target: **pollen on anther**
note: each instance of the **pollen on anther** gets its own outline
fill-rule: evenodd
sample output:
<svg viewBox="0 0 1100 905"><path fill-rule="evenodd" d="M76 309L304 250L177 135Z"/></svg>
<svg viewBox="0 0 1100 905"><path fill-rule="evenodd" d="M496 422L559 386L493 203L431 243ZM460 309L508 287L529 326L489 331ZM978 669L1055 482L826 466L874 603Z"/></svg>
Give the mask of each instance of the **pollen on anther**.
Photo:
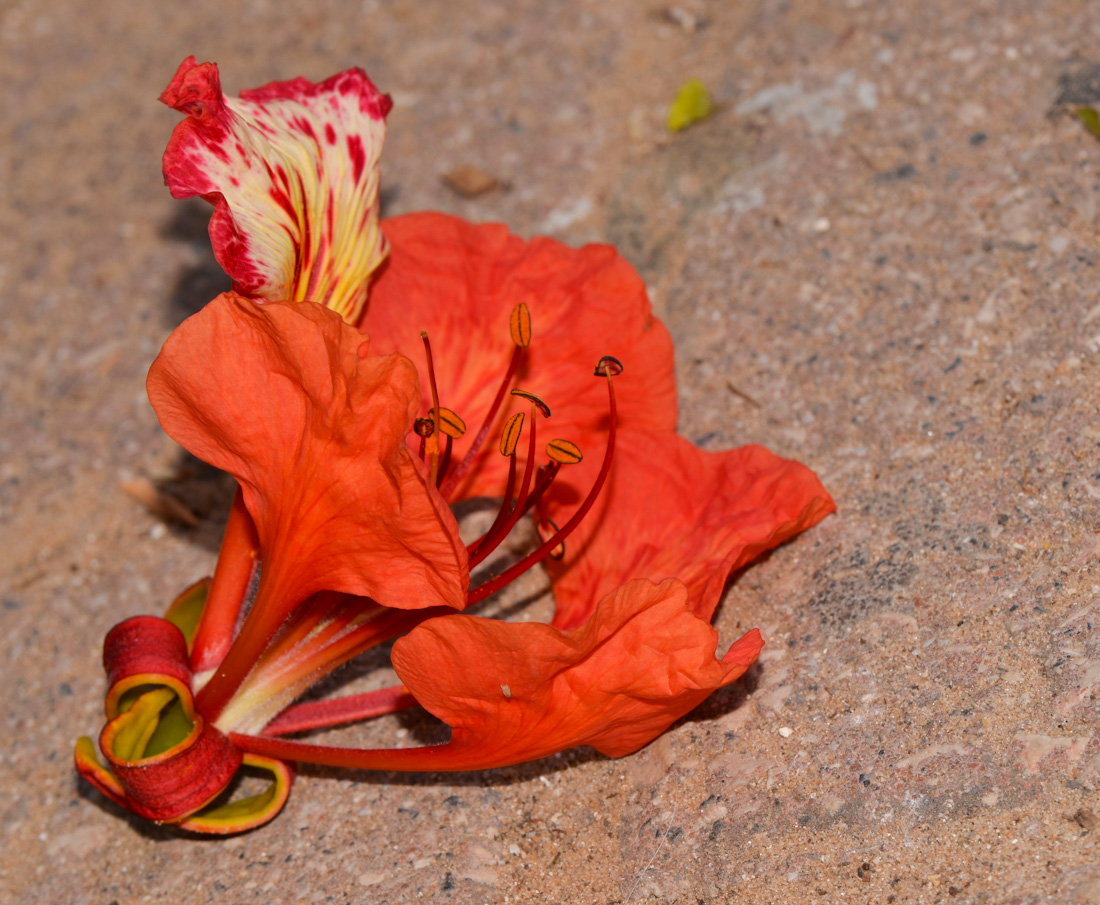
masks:
<svg viewBox="0 0 1100 905"><path fill-rule="evenodd" d="M594 371L595 376L604 377L612 377L620 375L623 370L623 365L618 359L612 356L604 356L599 360Z"/></svg>
<svg viewBox="0 0 1100 905"><path fill-rule="evenodd" d="M562 464L576 464L582 461L583 456L579 446L571 441L563 439L556 439L549 442L545 448L547 455L553 460Z"/></svg>
<svg viewBox="0 0 1100 905"><path fill-rule="evenodd" d="M445 407L440 407L439 428L441 433L454 439L460 439L465 433L467 428L464 420L453 411ZM434 410L430 410L428 420L432 420L434 414Z"/></svg>
<svg viewBox="0 0 1100 905"><path fill-rule="evenodd" d="M529 346L532 338L532 331L531 318L528 306L524 303L519 303L513 309L510 315L510 332L513 343L518 347L525 348Z"/></svg>
<svg viewBox="0 0 1100 905"><path fill-rule="evenodd" d="M511 395L520 397L526 399L532 403L537 407L544 417L549 418L551 415L551 410L539 397L527 391L517 388L510 390Z"/></svg>
<svg viewBox="0 0 1100 905"><path fill-rule="evenodd" d="M522 432L522 428L524 420L524 413L520 412L512 416L505 425L502 434L500 442L500 453L505 456L510 456L514 453Z"/></svg>

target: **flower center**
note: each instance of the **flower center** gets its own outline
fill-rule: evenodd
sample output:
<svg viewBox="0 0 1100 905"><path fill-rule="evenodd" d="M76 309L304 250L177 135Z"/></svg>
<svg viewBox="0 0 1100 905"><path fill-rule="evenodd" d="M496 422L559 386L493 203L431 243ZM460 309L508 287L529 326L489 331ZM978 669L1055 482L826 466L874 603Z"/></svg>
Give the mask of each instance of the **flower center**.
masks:
<svg viewBox="0 0 1100 905"><path fill-rule="evenodd" d="M531 403L526 455L520 476L517 452L526 419L524 412L515 413L504 423L499 442L500 453L510 461L500 509L487 531L467 546L470 570L486 560L525 514L536 508L563 466L581 463L584 454L576 443L566 439L552 439L544 448L548 461L537 466L537 419L551 417L551 410L538 396L510 385L532 337L530 312L522 302L513 309L510 319L510 333L515 348L489 411L468 450L456 465L452 461L453 442L466 434L465 421L452 410L441 407L431 345L427 333L422 331L432 406L427 415L416 420L414 430L420 438L419 455L428 467L430 478L447 500L480 454L509 389L511 395ZM609 427L602 465L587 495L562 528L540 515L536 524L540 540L538 547L506 570L469 590L468 604L483 600L546 558L562 558L565 540L592 508L609 472L615 445L617 414L613 378L622 372L622 363L608 355L598 361L594 374L607 380L609 399Z"/></svg>

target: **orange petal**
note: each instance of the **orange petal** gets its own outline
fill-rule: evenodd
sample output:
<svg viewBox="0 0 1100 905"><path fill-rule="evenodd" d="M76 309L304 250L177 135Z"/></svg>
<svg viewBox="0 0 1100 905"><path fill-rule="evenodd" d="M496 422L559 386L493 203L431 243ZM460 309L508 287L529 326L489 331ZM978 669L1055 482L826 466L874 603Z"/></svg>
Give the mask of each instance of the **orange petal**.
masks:
<svg viewBox="0 0 1100 905"><path fill-rule="evenodd" d="M581 624L598 601L613 588L632 579L677 577L687 585L695 614L709 621L731 572L811 526L836 509L832 499L811 470L797 462L782 459L760 446L747 446L719 453L704 452L675 434L625 431L619 434L610 476L595 507L566 542L565 559L546 563L554 583L556 612L553 624L565 628ZM542 508L544 515L562 524L590 487L600 463L597 454L559 473Z"/></svg>
<svg viewBox="0 0 1100 905"><path fill-rule="evenodd" d="M622 756L645 745L716 689L738 678L756 658L763 643L755 630L734 644L723 660L715 659L718 632L692 612L684 584L669 579L659 585L644 580L628 583L601 600L587 623L568 632L537 623L512 624L465 615L431 619L394 645L393 662L399 676L421 705L454 728L450 746L456 761L484 766L518 763L580 745L591 745L609 756ZM476 666L470 658L470 651L477 651Z"/></svg>
<svg viewBox="0 0 1100 905"><path fill-rule="evenodd" d="M513 352L513 309L522 302L529 308L531 341L520 372L523 387L545 400L553 411L553 431L589 450L601 448L606 432L607 398L604 383L592 377L592 368L604 354L619 357L627 369L616 381L622 426L640 429L675 430L676 400L672 344L665 327L652 315L644 284L631 266L608 245L589 245L576 250L546 237L525 241L498 224L478 225L435 212L389 219L382 224L392 248L389 262L372 287L362 328L370 334L374 352L401 351L419 365L422 360L419 331L425 329L432 338L441 403L459 413L471 428L467 443L484 419ZM457 496L498 495L503 486L508 463L496 455L495 432ZM423 388L422 411L432 404ZM461 458L465 447L456 443L455 456Z"/></svg>
<svg viewBox="0 0 1100 905"><path fill-rule="evenodd" d="M421 705L453 727L451 742L438 746L400 749L350 749L274 738L232 734L230 739L243 750L281 759L368 769L427 771L460 771L510 765L543 757L574 746L591 745L608 756L625 756L648 743L717 689L737 679L756 660L763 643L756 629L733 644L723 658L716 659L717 631L691 611L686 587L674 579L656 585L647 581L630 582L602 599L585 625L567 632L538 623L507 623L466 615L448 615L427 621L393 646L393 663L402 681Z"/></svg>
<svg viewBox="0 0 1100 905"><path fill-rule="evenodd" d="M302 78L268 85L230 98L222 93L217 65L187 58L160 99L187 116L174 131L163 160L165 180L175 198L202 196L216 205L209 229L215 254L241 293L266 299L309 300L329 306L354 323L366 301L369 276L386 257L386 242L378 227L378 162L385 136L385 117L391 106L389 97L380 93L360 69L350 69L316 85Z"/></svg>
<svg viewBox="0 0 1100 905"><path fill-rule="evenodd" d="M174 331L149 372L148 393L165 431L194 454L237 477L256 527L263 563L261 594L287 612L315 591L334 590L371 598L389 607L416 608L438 605L462 608L468 581L465 553L452 514L404 445L419 396L415 368L403 356L367 356L364 337L329 310L313 304L257 303L225 293Z"/></svg>

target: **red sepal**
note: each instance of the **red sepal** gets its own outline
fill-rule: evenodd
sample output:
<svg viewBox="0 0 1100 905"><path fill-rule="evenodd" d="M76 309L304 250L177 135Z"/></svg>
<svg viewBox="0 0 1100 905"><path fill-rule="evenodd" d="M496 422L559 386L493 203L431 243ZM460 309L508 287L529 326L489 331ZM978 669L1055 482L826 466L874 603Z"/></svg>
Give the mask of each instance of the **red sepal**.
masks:
<svg viewBox="0 0 1100 905"><path fill-rule="evenodd" d="M112 754L111 740L116 721L106 724L100 737L101 750L125 790L125 806L139 815L160 822L181 820L202 808L225 789L242 764L242 752L231 743L226 735L207 723L196 714L194 730L183 742L158 756L130 761L120 760Z"/></svg>

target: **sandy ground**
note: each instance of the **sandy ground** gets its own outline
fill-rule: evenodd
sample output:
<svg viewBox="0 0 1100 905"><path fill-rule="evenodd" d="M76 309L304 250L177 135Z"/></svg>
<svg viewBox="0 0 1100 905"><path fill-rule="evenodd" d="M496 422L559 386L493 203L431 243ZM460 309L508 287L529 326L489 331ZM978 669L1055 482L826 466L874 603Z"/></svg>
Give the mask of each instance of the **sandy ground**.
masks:
<svg viewBox="0 0 1100 905"><path fill-rule="evenodd" d="M0 352L0 523L5 741L0 757L0 897L11 903L267 902L640 903L1018 903L1099 901L1100 583L1100 303L1097 288L1100 145L1058 104L1100 99L1100 11L1087 0L994 3L971 0L476 2L314 2L307 13L262 0L151 4L8 0L0 13L3 138L0 142L0 260L6 333ZM229 499L226 480L194 466L171 489L201 517L198 529L167 526L119 490L119 481L178 472L179 452L161 433L143 394L144 372L170 329L226 284L207 247L204 205L173 202L162 185L158 159L176 117L155 99L184 55L218 61L228 90L360 65L396 100L384 164L386 212L440 209L574 242L613 241L640 270L677 342L684 434L708 449L760 441L817 469L838 500L840 513L738 577L715 621L725 641L758 624L770 642L758 667L639 754L613 762L586 750L517 768L459 777L304 772L284 813L270 826L231 841L201 841L131 821L76 780L70 761L75 737L98 729L104 688L98 645L109 626L132 613L161 612L177 591L210 570ZM695 76L710 86L719 108L707 122L671 137L662 122L678 85ZM380 744L433 732L427 721L405 715L341 733L342 741ZM455 195L439 177L459 164L479 166L502 184L473 200Z"/></svg>

